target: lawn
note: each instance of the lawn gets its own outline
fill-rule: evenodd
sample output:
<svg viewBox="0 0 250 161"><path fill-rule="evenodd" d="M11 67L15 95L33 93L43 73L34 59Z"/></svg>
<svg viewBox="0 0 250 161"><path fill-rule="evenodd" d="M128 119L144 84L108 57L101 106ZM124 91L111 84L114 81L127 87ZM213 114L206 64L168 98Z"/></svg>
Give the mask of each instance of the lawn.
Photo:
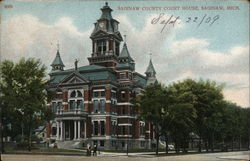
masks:
<svg viewBox="0 0 250 161"><path fill-rule="evenodd" d="M39 149L32 149L30 152L33 153L83 153L83 152L76 150L61 149L53 148L41 148ZM6 147L5 150L5 152L11 152L16 153L29 152L27 149L18 149L11 147Z"/></svg>

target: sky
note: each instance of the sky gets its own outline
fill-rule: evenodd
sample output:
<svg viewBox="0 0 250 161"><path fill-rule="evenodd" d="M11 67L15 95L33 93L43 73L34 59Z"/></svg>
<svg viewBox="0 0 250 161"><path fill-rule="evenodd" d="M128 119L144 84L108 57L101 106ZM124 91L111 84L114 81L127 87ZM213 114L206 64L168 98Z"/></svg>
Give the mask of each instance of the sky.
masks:
<svg viewBox="0 0 250 161"><path fill-rule="evenodd" d="M166 85L189 78L197 80L202 79L208 79L224 85L223 92L226 100L236 103L243 107L249 107L249 7L249 3L243 0L203 1L178 1L174 0L166 1L115 1L106 1L113 10L112 14L113 18L119 21L119 31L127 37L127 44L130 54L136 62L136 71L144 74L151 56L157 75L157 79ZM6 59L17 61L22 57L28 58L33 57L40 59L47 67L48 73L51 69L50 65L56 55L57 43L59 42L60 53L66 69L73 68L75 58L79 59L79 65L88 65L87 57L91 56L91 45L90 35L94 28L93 23L102 16L100 8L105 5L105 1L83 1L79 0L67 1L56 0L44 1L5 0L1 6L1 26L0 30L1 36L1 61ZM174 23L166 24L169 19ZM133 10L133 7L138 7L140 10Z"/></svg>

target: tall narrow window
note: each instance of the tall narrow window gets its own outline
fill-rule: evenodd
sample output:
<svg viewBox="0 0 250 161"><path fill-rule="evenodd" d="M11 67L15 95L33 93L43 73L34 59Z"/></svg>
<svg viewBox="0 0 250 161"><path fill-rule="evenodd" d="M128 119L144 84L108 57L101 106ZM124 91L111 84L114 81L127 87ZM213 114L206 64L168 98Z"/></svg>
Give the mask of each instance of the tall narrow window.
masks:
<svg viewBox="0 0 250 161"><path fill-rule="evenodd" d="M119 43L117 42L115 42L115 53L118 57L119 55Z"/></svg>
<svg viewBox="0 0 250 161"><path fill-rule="evenodd" d="M99 122L101 123L101 135L105 135L105 122L103 121Z"/></svg>
<svg viewBox="0 0 250 161"><path fill-rule="evenodd" d="M62 110L62 102L58 102L58 110Z"/></svg>
<svg viewBox="0 0 250 161"><path fill-rule="evenodd" d="M105 52L107 47L106 46L106 41L102 40L103 41L98 41L97 44L97 51L100 53L104 53Z"/></svg>
<svg viewBox="0 0 250 161"><path fill-rule="evenodd" d="M101 113L104 113L105 111L105 100L103 98L101 101Z"/></svg>
<svg viewBox="0 0 250 161"><path fill-rule="evenodd" d="M52 112L55 112L53 113L57 112L57 110L56 103L54 101L52 104Z"/></svg>
<svg viewBox="0 0 250 161"><path fill-rule="evenodd" d="M97 113L98 113L98 103L99 105L98 100L94 100L94 112Z"/></svg>
<svg viewBox="0 0 250 161"><path fill-rule="evenodd" d="M98 121L94 121L94 135L98 135Z"/></svg>
<svg viewBox="0 0 250 161"><path fill-rule="evenodd" d="M101 91L101 97L105 97L105 91Z"/></svg>
<svg viewBox="0 0 250 161"><path fill-rule="evenodd" d="M75 101L74 100L70 100L70 109L75 109Z"/></svg>

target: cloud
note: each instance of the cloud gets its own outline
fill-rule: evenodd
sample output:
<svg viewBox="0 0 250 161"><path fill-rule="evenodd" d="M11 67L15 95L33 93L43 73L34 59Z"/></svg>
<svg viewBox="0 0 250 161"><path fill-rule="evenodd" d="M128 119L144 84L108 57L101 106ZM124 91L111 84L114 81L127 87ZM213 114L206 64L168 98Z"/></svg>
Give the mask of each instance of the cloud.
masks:
<svg viewBox="0 0 250 161"><path fill-rule="evenodd" d="M157 72L157 78L163 83L168 84L174 81L181 80L186 78L201 79L199 78L214 80L221 84L225 84L224 94L226 99L233 101L242 106L249 106L249 46L236 46L223 53L209 49L210 40L197 38L194 37L181 40L175 40L175 34L186 26L177 23L175 27L168 25L161 34L162 24L151 25L151 20L159 15L151 14L144 18L144 26L140 28L135 26L128 16L124 15L119 15L115 17L120 23L120 32L127 35L127 42L129 51L136 63L136 70L143 74L146 70L149 60L149 53L152 53L153 63ZM50 69L50 65L54 58L57 50L56 44L58 40L60 44L60 50L61 56L67 68L72 68L75 57L80 59L79 65L88 65L87 57L91 56L91 41L89 37L93 28L92 23L88 31L83 32L79 32L78 28L74 25L74 20L69 17L62 17L53 24L46 24L40 21L37 17L27 14L13 17L10 19L2 22L1 31L1 58L10 59L16 61L23 57L31 57L40 58L44 64L48 66L48 72Z"/></svg>
<svg viewBox="0 0 250 161"><path fill-rule="evenodd" d="M83 33L79 32L77 28L75 27L71 18L67 17L63 17L59 19L52 25L48 25L42 22L37 18L31 15L25 14L27 15L22 15L13 17L7 21L3 21L1 28L1 57L5 59L19 60L21 56L22 57L33 57L41 59L43 63L47 64L48 70L52 69L49 66L53 60L55 56L57 48L57 42L59 41L60 46L60 50L61 56L64 62L67 67L72 67L75 58L85 58L90 55L90 48L89 47L91 43L89 41L90 30ZM86 64L87 59L81 59L80 64Z"/></svg>

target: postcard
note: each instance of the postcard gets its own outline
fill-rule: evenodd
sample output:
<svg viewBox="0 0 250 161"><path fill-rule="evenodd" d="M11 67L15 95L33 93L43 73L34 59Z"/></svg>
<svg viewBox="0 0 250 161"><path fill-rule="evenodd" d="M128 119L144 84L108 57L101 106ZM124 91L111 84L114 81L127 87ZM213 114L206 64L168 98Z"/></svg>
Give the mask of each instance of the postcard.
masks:
<svg viewBox="0 0 250 161"><path fill-rule="evenodd" d="M150 131L154 126L138 120L132 113L132 104L126 99L142 92L145 87L151 84L160 83L166 86L189 79L196 81L203 80L211 80L224 87L222 93L225 100L243 108L250 107L249 52L249 2L242 0L222 0L200 1L162 0L158 1L150 0L143 1L139 0L120 1L116 0L110 0L106 1L98 0L93 1L89 0L2 0L0 8L0 24L1 46L0 53L1 63L7 60L17 63L22 58L39 60L46 68L46 77L51 83L49 88L57 93L58 98L47 104L57 116L44 127L38 137L43 140L44 146L64 149L66 154L71 153L65 149L80 149L77 153L84 151L84 155L96 151L96 155L109 157L114 155L121 159L121 155L126 155L128 149L136 149L135 152L147 151L154 154L154 150L149 151L157 146L153 139L156 134ZM6 160L14 160L21 159L13 155L6 155ZM168 145L168 149L175 151L175 143ZM160 137L160 148L164 147L164 139ZM15 141L13 137L5 137L5 141ZM138 159L146 155L139 153L130 156L142 155ZM199 160L207 156L199 155ZM113 154L113 150L122 152ZM238 154L245 157L245 152ZM68 160L75 160L74 155ZM27 154L26 158L33 158ZM59 154L58 159L63 159ZM145 134L140 134L143 130ZM40 156L45 158L49 156Z"/></svg>

